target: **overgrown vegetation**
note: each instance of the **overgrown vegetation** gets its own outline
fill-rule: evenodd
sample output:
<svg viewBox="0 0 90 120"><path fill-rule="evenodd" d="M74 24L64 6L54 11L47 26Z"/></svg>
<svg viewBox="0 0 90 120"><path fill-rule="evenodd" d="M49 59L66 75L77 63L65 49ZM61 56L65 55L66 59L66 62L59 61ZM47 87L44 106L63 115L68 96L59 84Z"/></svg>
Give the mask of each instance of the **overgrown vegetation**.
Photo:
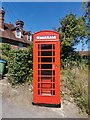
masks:
<svg viewBox="0 0 90 120"><path fill-rule="evenodd" d="M66 68L68 69L61 69L61 85L63 85L64 89L63 88L61 92L65 91L65 89L68 89L69 91L69 95L68 93L69 97L71 95L74 99L74 100L81 109L82 111L86 111L88 114L88 66L86 64L82 63L81 64L80 63L78 67L73 66L75 67L72 67L72 69Z"/></svg>
<svg viewBox="0 0 90 120"><path fill-rule="evenodd" d="M89 47L90 43L90 0L87 0L87 2L83 2L83 5L82 3L84 10L84 17L86 21L86 25L88 29L88 37L87 44L88 42L89 52L90 50L90 45ZM88 114L90 115L90 81L89 79L88 86L88 106L89 110ZM90 57L89 59L89 70L90 68ZM90 78L90 75L89 76Z"/></svg>
<svg viewBox="0 0 90 120"><path fill-rule="evenodd" d="M4 59L4 60L8 61L8 56L9 52L11 49L10 44L4 43L3 42L0 48L0 52L1 50L0 55L0 59Z"/></svg>
<svg viewBox="0 0 90 120"><path fill-rule="evenodd" d="M28 81L31 82L32 80L32 44L28 49L22 50L11 50L9 53L8 68L8 78L9 82L13 85L20 84L24 83Z"/></svg>
<svg viewBox="0 0 90 120"><path fill-rule="evenodd" d="M9 52L11 49L11 48L10 44L6 43L2 43L2 45L0 47L0 59L5 60L6 61L4 70L4 74L7 74L8 72L8 63L7 65Z"/></svg>
<svg viewBox="0 0 90 120"><path fill-rule="evenodd" d="M88 62L87 60L82 58L79 54L79 53L75 51L75 46L81 42L82 44L82 51L84 45L88 40L89 34L88 29L86 23L85 17L77 17L76 15L69 13L71 14L67 14L64 18L60 19L60 26L56 29L54 29L58 32L60 32L61 51L61 85L64 85L66 89L68 89L71 95L73 96L74 100L81 109L83 111L87 111L88 113L88 66ZM63 92L62 90L61 93Z"/></svg>

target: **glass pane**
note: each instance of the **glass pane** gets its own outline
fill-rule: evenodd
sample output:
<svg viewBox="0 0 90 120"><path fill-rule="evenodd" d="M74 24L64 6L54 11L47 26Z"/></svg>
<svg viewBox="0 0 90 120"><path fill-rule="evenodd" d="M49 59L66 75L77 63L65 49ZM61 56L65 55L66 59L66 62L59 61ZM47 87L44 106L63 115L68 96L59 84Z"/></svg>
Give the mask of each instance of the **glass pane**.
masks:
<svg viewBox="0 0 90 120"><path fill-rule="evenodd" d="M52 51L42 51L41 54L41 56L52 56Z"/></svg>
<svg viewBox="0 0 90 120"><path fill-rule="evenodd" d="M38 57L38 62L40 62L40 57Z"/></svg>
<svg viewBox="0 0 90 120"><path fill-rule="evenodd" d="M41 56L41 52L39 50L38 52L38 56Z"/></svg>
<svg viewBox="0 0 90 120"><path fill-rule="evenodd" d="M41 45L39 43L38 45L38 50L40 50L41 49Z"/></svg>
<svg viewBox="0 0 90 120"><path fill-rule="evenodd" d="M55 49L55 44L53 44L53 49Z"/></svg>
<svg viewBox="0 0 90 120"><path fill-rule="evenodd" d="M55 70L53 70L53 75L55 75Z"/></svg>
<svg viewBox="0 0 90 120"><path fill-rule="evenodd" d="M53 51L53 56L55 56L55 51Z"/></svg>
<svg viewBox="0 0 90 120"><path fill-rule="evenodd" d="M41 88L48 88L46 89L51 88L52 88L52 84L50 83L42 83L41 86Z"/></svg>
<svg viewBox="0 0 90 120"><path fill-rule="evenodd" d="M41 62L52 62L52 58L41 58Z"/></svg>
<svg viewBox="0 0 90 120"><path fill-rule="evenodd" d="M39 64L38 64L38 68L39 70L41 65Z"/></svg>
<svg viewBox="0 0 90 120"><path fill-rule="evenodd" d="M40 82L40 77L38 77L38 82Z"/></svg>
<svg viewBox="0 0 90 120"><path fill-rule="evenodd" d="M41 73L40 69L39 71L38 69L38 75L42 74Z"/></svg>
<svg viewBox="0 0 90 120"><path fill-rule="evenodd" d="M52 44L41 44L41 49L52 49Z"/></svg>
<svg viewBox="0 0 90 120"><path fill-rule="evenodd" d="M38 83L38 88L40 88L40 83Z"/></svg>
<svg viewBox="0 0 90 120"><path fill-rule="evenodd" d="M38 90L38 95L40 95L40 90Z"/></svg>
<svg viewBox="0 0 90 120"><path fill-rule="evenodd" d="M53 59L53 62L55 62L55 56Z"/></svg>
<svg viewBox="0 0 90 120"><path fill-rule="evenodd" d="M41 69L52 69L52 64L41 64Z"/></svg>
<svg viewBox="0 0 90 120"><path fill-rule="evenodd" d="M53 77L53 82L55 82L55 77Z"/></svg>
<svg viewBox="0 0 90 120"><path fill-rule="evenodd" d="M53 95L55 95L55 90L53 90Z"/></svg>
<svg viewBox="0 0 90 120"><path fill-rule="evenodd" d="M42 95L51 95L51 90L48 90L42 89L41 92Z"/></svg>
<svg viewBox="0 0 90 120"><path fill-rule="evenodd" d="M53 84L53 88L55 88L55 84Z"/></svg>
<svg viewBox="0 0 90 120"><path fill-rule="evenodd" d="M52 75L52 70L42 70L41 73L41 75Z"/></svg>
<svg viewBox="0 0 90 120"><path fill-rule="evenodd" d="M41 81L46 82L51 82L52 81L52 77L41 77Z"/></svg>

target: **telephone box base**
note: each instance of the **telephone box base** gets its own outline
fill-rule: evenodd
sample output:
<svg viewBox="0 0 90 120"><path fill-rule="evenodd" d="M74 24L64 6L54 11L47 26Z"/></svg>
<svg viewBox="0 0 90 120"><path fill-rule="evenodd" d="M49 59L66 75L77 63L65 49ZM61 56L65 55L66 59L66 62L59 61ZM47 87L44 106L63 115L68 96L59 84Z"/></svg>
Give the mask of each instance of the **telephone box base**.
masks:
<svg viewBox="0 0 90 120"><path fill-rule="evenodd" d="M48 107L61 108L61 103L59 104L52 104L40 103L36 103L32 102L33 105L42 106Z"/></svg>

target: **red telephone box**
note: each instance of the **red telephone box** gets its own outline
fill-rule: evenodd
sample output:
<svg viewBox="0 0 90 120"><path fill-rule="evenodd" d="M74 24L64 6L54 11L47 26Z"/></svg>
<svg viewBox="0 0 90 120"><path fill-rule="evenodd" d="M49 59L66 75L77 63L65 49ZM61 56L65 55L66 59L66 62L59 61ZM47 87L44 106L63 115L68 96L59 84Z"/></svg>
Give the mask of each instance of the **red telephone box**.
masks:
<svg viewBox="0 0 90 120"><path fill-rule="evenodd" d="M39 105L53 106L60 107L60 75L60 48L59 33L57 32L52 31L48 30L44 30L46 31L41 31L34 34L33 37L33 102L31 103Z"/></svg>

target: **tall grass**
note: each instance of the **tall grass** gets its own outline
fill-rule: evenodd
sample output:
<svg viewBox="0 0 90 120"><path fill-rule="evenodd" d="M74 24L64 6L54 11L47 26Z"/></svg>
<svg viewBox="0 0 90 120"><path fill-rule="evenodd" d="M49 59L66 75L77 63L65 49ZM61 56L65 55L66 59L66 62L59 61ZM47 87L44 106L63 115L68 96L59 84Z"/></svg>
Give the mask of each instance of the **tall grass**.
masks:
<svg viewBox="0 0 90 120"><path fill-rule="evenodd" d="M69 89L70 93L70 95L74 97L74 101L75 101L82 111L84 111L88 112L88 66L86 64L82 63L80 63L78 67L72 67L72 69L66 68L68 69L61 69L61 86L64 82L65 87L68 89Z"/></svg>

